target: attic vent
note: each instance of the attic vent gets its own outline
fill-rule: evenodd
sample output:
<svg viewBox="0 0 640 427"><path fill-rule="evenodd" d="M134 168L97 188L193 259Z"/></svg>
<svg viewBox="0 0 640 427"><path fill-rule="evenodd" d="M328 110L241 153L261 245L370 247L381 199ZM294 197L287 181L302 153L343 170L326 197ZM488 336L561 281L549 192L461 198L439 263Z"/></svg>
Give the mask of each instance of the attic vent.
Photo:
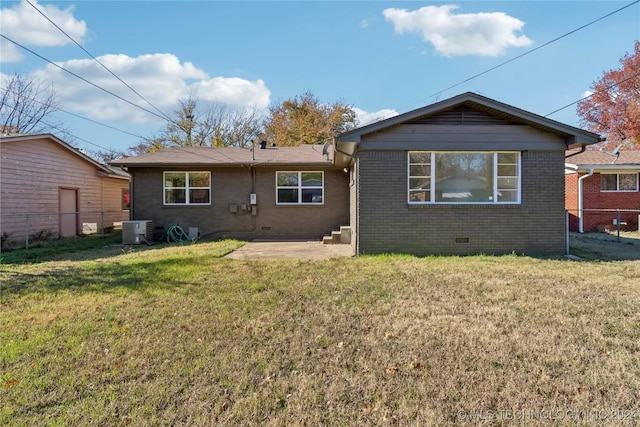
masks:
<svg viewBox="0 0 640 427"><path fill-rule="evenodd" d="M463 105L434 115L425 116L417 119L410 122L410 124L452 125L486 125L509 124L509 122L499 117L490 114L486 112Z"/></svg>
<svg viewBox="0 0 640 427"><path fill-rule="evenodd" d="M469 244L470 242L470 238L468 237L455 237L454 239L454 243L457 244Z"/></svg>

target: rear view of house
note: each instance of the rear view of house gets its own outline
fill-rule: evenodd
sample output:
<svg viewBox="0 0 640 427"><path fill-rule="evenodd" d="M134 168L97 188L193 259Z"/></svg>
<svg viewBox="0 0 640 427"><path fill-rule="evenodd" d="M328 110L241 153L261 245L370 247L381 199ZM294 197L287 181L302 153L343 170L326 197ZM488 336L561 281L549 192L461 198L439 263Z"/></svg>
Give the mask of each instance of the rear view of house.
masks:
<svg viewBox="0 0 640 427"><path fill-rule="evenodd" d="M360 254L395 252L423 255L429 254L518 253L562 254L565 246L564 179L564 152L569 148L586 146L600 141L598 135L545 118L473 93L467 93L382 121L350 131L338 136L335 141L336 163L350 168L350 223L356 252Z"/></svg>
<svg viewBox="0 0 640 427"><path fill-rule="evenodd" d="M269 147L267 143L254 150L239 148L174 148L113 161L114 165L125 167L132 175L132 220L148 220L165 229L172 225L197 228L204 235L238 237L248 239L320 239L325 235L339 233L339 242L350 242L357 254L402 253L415 254L529 253L562 254L565 248L564 170L565 150L597 143L599 136L472 93L465 94L337 135L332 144L291 147Z"/></svg>
<svg viewBox="0 0 640 427"><path fill-rule="evenodd" d="M567 153L565 178L566 184L566 207L570 214L570 227L572 231L594 231L617 228L618 215L623 229L637 230L640 211L640 188L639 184L640 162L640 150L619 150L612 153L594 150L588 150L583 152L575 151Z"/></svg>
<svg viewBox="0 0 640 427"><path fill-rule="evenodd" d="M113 223L128 219L129 178L127 174L99 163L51 134L11 135L0 137L0 194L1 200L0 231L4 241L24 241L27 235L44 238L74 236L80 234L84 227L94 231L102 227L113 227Z"/></svg>

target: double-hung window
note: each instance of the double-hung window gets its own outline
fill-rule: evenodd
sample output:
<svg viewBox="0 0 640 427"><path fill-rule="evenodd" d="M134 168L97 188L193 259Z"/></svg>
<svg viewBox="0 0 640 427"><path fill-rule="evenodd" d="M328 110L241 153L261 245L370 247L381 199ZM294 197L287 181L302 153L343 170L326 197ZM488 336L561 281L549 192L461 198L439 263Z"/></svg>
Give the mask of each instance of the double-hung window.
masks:
<svg viewBox="0 0 640 427"><path fill-rule="evenodd" d="M638 173L612 173L610 174L601 174L601 192L638 192Z"/></svg>
<svg viewBox="0 0 640 427"><path fill-rule="evenodd" d="M306 204L323 204L324 186L324 175L322 171L314 172L290 171L284 172L276 172L276 196L277 204L285 205Z"/></svg>
<svg viewBox="0 0 640 427"><path fill-rule="evenodd" d="M434 152L414 151L408 153L408 203L415 204L519 204L521 199L520 158L520 152Z"/></svg>
<svg viewBox="0 0 640 427"><path fill-rule="evenodd" d="M163 176L164 194L164 205L209 205L211 202L211 176L210 172L164 172Z"/></svg>

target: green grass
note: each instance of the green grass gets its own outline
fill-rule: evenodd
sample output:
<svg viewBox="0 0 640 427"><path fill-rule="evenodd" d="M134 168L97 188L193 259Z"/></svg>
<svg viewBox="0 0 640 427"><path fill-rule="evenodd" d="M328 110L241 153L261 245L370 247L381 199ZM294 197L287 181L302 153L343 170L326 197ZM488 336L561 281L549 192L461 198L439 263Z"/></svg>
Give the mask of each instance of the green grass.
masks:
<svg viewBox="0 0 640 427"><path fill-rule="evenodd" d="M435 257L384 256L326 260L238 261L221 258L243 242L224 241L172 246L139 247L132 250L94 249L43 262L3 262L1 274L0 353L0 425L476 425L554 425L542 410L583 415L555 421L559 425L637 425L640 421L640 270L639 261L585 262L517 256ZM471 418L472 411L481 411L485 421Z"/></svg>

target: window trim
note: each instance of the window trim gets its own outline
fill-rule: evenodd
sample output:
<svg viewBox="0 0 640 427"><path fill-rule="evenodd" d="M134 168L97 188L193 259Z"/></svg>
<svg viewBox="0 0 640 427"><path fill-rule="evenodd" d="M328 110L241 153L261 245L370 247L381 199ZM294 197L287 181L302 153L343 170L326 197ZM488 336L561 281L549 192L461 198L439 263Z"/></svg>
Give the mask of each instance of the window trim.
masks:
<svg viewBox="0 0 640 427"><path fill-rule="evenodd" d="M289 171L285 170L281 170L275 172L275 195L276 205L281 206L320 206L324 205L325 201L324 171L312 170L295 170ZM306 202L302 201L302 189L320 189L322 192L322 200L320 203ZM281 173L290 173L288 174L297 173L298 175L298 182L297 186L278 186L278 175ZM322 182L320 186L302 186L302 175L307 173L320 173L322 178ZM297 202L279 202L278 189L292 189L297 188Z"/></svg>
<svg viewBox="0 0 640 427"><path fill-rule="evenodd" d="M632 172L600 172L601 177L600 188L600 192L607 193L631 193L639 191L639 174ZM635 179L635 189L631 190L620 190L620 175L634 175ZM602 190L602 175L616 175L616 190Z"/></svg>
<svg viewBox="0 0 640 427"><path fill-rule="evenodd" d="M163 171L163 206L210 206L212 198L211 189L211 171ZM209 193L209 199L207 203L191 203L189 200L189 190L193 189L207 189ZM198 173L204 173L208 175L209 179L209 185L206 187L189 187L189 174L196 174ZM166 200L166 194L167 189L185 189L185 203L168 203ZM185 174L185 187L166 187L166 174L172 174L174 173L180 173Z"/></svg>
<svg viewBox="0 0 640 427"><path fill-rule="evenodd" d="M407 152L407 203L410 205L449 205L453 206L486 205L491 206L500 205L522 205L522 156L520 151L448 151L412 150ZM436 182L436 168L433 166L435 162L435 157L439 154L492 154L493 201L479 202L440 202L436 201L436 185L432 184ZM413 176L411 174L411 155L417 153L430 153L430 177L429 201L411 201L411 180ZM517 184L516 188L517 196L515 201L498 201L498 177L508 177L517 178ZM498 176L498 160L499 154L517 154L516 176Z"/></svg>

